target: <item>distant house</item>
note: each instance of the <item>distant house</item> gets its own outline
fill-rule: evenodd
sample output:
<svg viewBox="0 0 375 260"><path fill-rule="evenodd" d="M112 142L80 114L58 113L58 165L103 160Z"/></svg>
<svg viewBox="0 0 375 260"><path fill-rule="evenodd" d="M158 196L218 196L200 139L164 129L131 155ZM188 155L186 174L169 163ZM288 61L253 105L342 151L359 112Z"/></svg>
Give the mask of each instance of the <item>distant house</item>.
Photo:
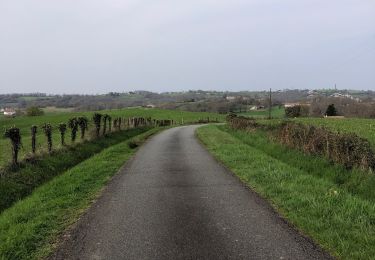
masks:
<svg viewBox="0 0 375 260"><path fill-rule="evenodd" d="M285 108L299 106L310 106L310 104L308 103L285 103L284 106Z"/></svg>
<svg viewBox="0 0 375 260"><path fill-rule="evenodd" d="M235 96L228 96L227 95L226 100L231 101L236 100L237 97Z"/></svg>
<svg viewBox="0 0 375 260"><path fill-rule="evenodd" d="M260 105L258 106L254 106L250 107L250 110L253 111L265 109L265 107Z"/></svg>
<svg viewBox="0 0 375 260"><path fill-rule="evenodd" d="M7 108L3 109L3 112L4 116L9 117L15 117L16 115L16 111L14 109L10 108Z"/></svg>
<svg viewBox="0 0 375 260"><path fill-rule="evenodd" d="M362 101L360 99L349 94L344 94L337 92L338 93L334 93L330 96L336 98L345 98L353 100L358 102Z"/></svg>
<svg viewBox="0 0 375 260"><path fill-rule="evenodd" d="M146 105L146 108L153 108L157 107L153 104L150 104Z"/></svg>

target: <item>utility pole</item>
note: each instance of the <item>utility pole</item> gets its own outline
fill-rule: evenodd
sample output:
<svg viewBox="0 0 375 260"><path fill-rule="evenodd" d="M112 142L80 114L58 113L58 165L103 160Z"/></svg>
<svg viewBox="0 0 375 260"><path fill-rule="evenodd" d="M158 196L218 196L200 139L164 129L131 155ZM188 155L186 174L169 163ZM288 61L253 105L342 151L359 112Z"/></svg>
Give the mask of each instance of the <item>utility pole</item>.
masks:
<svg viewBox="0 0 375 260"><path fill-rule="evenodd" d="M270 87L269 98L269 114L268 119L271 119L271 115L272 103L272 97L271 96L272 90Z"/></svg>

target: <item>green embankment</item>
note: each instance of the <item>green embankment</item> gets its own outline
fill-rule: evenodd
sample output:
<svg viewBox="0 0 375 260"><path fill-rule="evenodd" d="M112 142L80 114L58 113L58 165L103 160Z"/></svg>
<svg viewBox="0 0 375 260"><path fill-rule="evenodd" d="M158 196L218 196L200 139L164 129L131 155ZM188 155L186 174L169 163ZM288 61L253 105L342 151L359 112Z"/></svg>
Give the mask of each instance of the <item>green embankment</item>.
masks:
<svg viewBox="0 0 375 260"><path fill-rule="evenodd" d="M0 131L13 126L20 128L23 146L20 152L20 158L22 159L27 154L31 152L31 138L30 129L32 125L38 125L37 142L37 150L39 151L45 152L47 147L46 143L46 139L41 128L44 123L50 123L54 128L52 138L54 148L61 148L60 141L60 135L57 129L57 125L60 123L68 123L69 118L77 116L86 116L90 121L94 113L95 112L56 112L52 113L46 113L45 115L32 117L23 116L11 118L0 117ZM226 115L215 114L217 113L193 112L170 110L139 108L127 108L129 109L108 110L98 111L103 114L107 113L113 117L122 117L126 118L133 117L150 117L153 119L172 119L180 123L183 121L184 123L195 122L201 119L209 118L224 121ZM4 138L2 133L0 133L0 168L3 167L10 162L11 158L10 141ZM71 145L70 138L70 130L68 130L66 136L66 143ZM78 133L76 142L80 142L79 134ZM92 121L88 128L92 127ZM87 133L87 137L89 137L89 133Z"/></svg>
<svg viewBox="0 0 375 260"><path fill-rule="evenodd" d="M127 139L122 142L112 146L84 161L36 189L31 195L15 204L11 207L5 210L0 216L0 259L37 259L42 258L50 254L53 250L59 236L67 228L78 219L81 214L89 207L93 199L97 197L103 187L127 160L134 154L135 150L130 148L128 143L132 140ZM133 138L139 144L151 135L160 130L156 127L144 133Z"/></svg>
<svg viewBox="0 0 375 260"><path fill-rule="evenodd" d="M0 178L0 213L15 202L23 198L32 192L38 186L49 180L97 153L110 146L121 142L132 137L140 134L150 129L151 128L143 127L145 128L130 129L111 133L110 135L89 141L85 141L74 146L68 146L56 151L50 155L46 155L34 158L32 162L22 164L20 168L15 171L7 169Z"/></svg>
<svg viewBox="0 0 375 260"><path fill-rule="evenodd" d="M229 129L225 126L208 126L197 129L197 135L208 148L210 152L234 172L239 178L272 203L276 210L303 232L311 237L334 255L342 259L372 259L375 254L375 193L373 188L375 183L374 175L357 171L348 171L337 165L333 165L321 158L306 155L271 142L264 132L256 131L248 133Z"/></svg>

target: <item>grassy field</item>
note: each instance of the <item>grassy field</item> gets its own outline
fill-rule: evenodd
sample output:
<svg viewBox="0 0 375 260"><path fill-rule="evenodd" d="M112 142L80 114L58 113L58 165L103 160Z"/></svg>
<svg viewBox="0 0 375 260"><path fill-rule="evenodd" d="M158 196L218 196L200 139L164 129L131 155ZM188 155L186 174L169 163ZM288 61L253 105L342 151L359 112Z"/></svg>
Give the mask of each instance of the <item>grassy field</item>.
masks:
<svg viewBox="0 0 375 260"><path fill-rule="evenodd" d="M289 119L292 121L299 122L305 124L313 125L318 126L322 126L334 131L346 133L354 133L363 138L367 139L375 147L375 119L346 118L339 119L321 118L315 118L309 117L307 118L301 118ZM259 119L258 122L265 124L279 124L284 121L280 119L265 120L267 119Z"/></svg>
<svg viewBox="0 0 375 260"><path fill-rule="evenodd" d="M237 115L246 116L257 118L268 118L269 114L269 110L267 109L264 109L260 110L251 111L239 113ZM277 107L273 107L271 111L271 117L274 118L283 118L285 115L285 111L283 107L279 108L277 105Z"/></svg>
<svg viewBox="0 0 375 260"><path fill-rule="evenodd" d="M94 112L62 112L56 111L50 111L42 116L31 117L23 116L11 118L0 117L0 131L4 131L4 129L13 126L20 128L23 146L20 152L20 158L22 158L31 151L31 141L30 128L33 124L39 126L37 137L37 149L42 152L46 150L46 138L43 134L42 130L40 126L45 123L51 123L54 128L53 135L53 144L55 148L60 148L60 136L56 127L61 122L67 123L68 119L75 116L81 116L86 115L90 120ZM112 110L100 111L100 113L106 113L114 117L150 117L153 119L172 119L181 123L182 119L184 123L194 122L200 119L209 117L212 119L224 120L225 116L212 113L198 113L173 110L150 109L140 108L130 108L128 109ZM7 164L11 158L10 142L1 135L0 138L0 168ZM69 133L67 133L66 141L69 145L70 143ZM80 141L78 137L76 141Z"/></svg>
<svg viewBox="0 0 375 260"><path fill-rule="evenodd" d="M311 237L334 255L342 259L372 259L375 254L375 193L373 188L375 183L375 175L356 171L348 171L339 166L330 164L322 158L306 155L269 141L265 133L257 131L249 133L231 130L223 126L207 126L198 129L197 135L213 154L236 174L242 180L264 197L269 200L276 210L303 232Z"/></svg>
<svg viewBox="0 0 375 260"><path fill-rule="evenodd" d="M134 154L135 150L130 148L128 144L131 140L126 140L118 144L110 147L84 161L36 189L30 196L25 199L18 202L14 205L3 212L0 216L0 259L39 259L48 256L53 250L59 236L67 228L78 219L80 215L84 212L98 195L103 187L127 160ZM161 129L155 128L134 138L139 144L147 138Z"/></svg>

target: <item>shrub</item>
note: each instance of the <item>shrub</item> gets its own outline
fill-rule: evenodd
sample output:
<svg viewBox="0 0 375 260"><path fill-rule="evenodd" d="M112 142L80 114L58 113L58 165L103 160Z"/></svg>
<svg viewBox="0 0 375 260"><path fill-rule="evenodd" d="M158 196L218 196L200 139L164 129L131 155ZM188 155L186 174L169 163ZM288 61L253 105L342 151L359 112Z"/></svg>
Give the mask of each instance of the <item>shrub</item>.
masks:
<svg viewBox="0 0 375 260"><path fill-rule="evenodd" d="M105 135L106 134L107 122L109 116L110 115L107 114L103 115L103 135Z"/></svg>
<svg viewBox="0 0 375 260"><path fill-rule="evenodd" d="M308 116L309 114L309 107L305 105L294 105L296 106L289 107L285 107L285 116L289 118L293 118L303 116Z"/></svg>
<svg viewBox="0 0 375 260"><path fill-rule="evenodd" d="M78 126L79 125L81 132L81 139L84 139L85 135L85 132L88 128L88 120L87 118L83 116L84 117L78 117L77 122Z"/></svg>
<svg viewBox="0 0 375 260"><path fill-rule="evenodd" d="M328 116L337 116L337 111L334 105L335 104L331 104L327 107L326 114Z"/></svg>
<svg viewBox="0 0 375 260"><path fill-rule="evenodd" d="M52 151L52 127L49 123L45 123L42 127L43 130L45 135L46 135L47 139L48 151L50 154Z"/></svg>
<svg viewBox="0 0 375 260"><path fill-rule="evenodd" d="M115 130L118 130L118 120L116 117L113 121L113 126Z"/></svg>
<svg viewBox="0 0 375 260"><path fill-rule="evenodd" d="M18 154L20 149L22 145L21 141L21 137L19 128L15 127L11 127L11 128L5 130L4 137L9 138L11 142L12 146L12 163L13 165L17 165L18 163Z"/></svg>
<svg viewBox="0 0 375 260"><path fill-rule="evenodd" d="M108 120L109 132L113 131L112 130L112 117L108 115Z"/></svg>
<svg viewBox="0 0 375 260"><path fill-rule="evenodd" d="M278 138L281 143L293 148L298 149L306 153L324 156L332 161L343 165L349 169L355 166L365 170L375 170L375 155L368 141L354 134L345 134L332 132L324 128L289 122L281 125L277 132Z"/></svg>
<svg viewBox="0 0 375 260"><path fill-rule="evenodd" d="M245 130L253 129L259 127L259 124L252 118L240 116L238 116L234 114L229 114L227 117L227 121L230 127L234 129L238 129Z"/></svg>
<svg viewBox="0 0 375 260"><path fill-rule="evenodd" d="M36 142L37 126L35 125L34 124L31 128L31 141L32 149L32 153L35 154L36 150Z"/></svg>
<svg viewBox="0 0 375 260"><path fill-rule="evenodd" d="M76 136L76 134L78 130L78 121L76 117L72 118L70 118L68 122L68 125L71 130L71 141L74 142L75 142Z"/></svg>
<svg viewBox="0 0 375 260"><path fill-rule="evenodd" d="M138 143L134 140L132 140L128 142L128 147L132 149L134 149L138 147Z"/></svg>
<svg viewBox="0 0 375 260"><path fill-rule="evenodd" d="M65 123L61 123L58 125L58 129L60 133L61 139L61 145L64 146L65 144L65 133L67 129L67 125Z"/></svg>
<svg viewBox="0 0 375 260"><path fill-rule="evenodd" d="M121 130L122 119L120 116L118 119L118 130Z"/></svg>
<svg viewBox="0 0 375 260"><path fill-rule="evenodd" d="M172 125L172 120L166 119L168 120L156 120L155 123L157 126L168 126Z"/></svg>
<svg viewBox="0 0 375 260"><path fill-rule="evenodd" d="M27 107L26 114L28 116L39 116L44 114L44 111L41 109L37 107L33 106L28 108Z"/></svg>
<svg viewBox="0 0 375 260"><path fill-rule="evenodd" d="M99 137L100 133L101 121L102 115L100 113L96 113L93 115L93 119L95 126L96 132L96 136Z"/></svg>

